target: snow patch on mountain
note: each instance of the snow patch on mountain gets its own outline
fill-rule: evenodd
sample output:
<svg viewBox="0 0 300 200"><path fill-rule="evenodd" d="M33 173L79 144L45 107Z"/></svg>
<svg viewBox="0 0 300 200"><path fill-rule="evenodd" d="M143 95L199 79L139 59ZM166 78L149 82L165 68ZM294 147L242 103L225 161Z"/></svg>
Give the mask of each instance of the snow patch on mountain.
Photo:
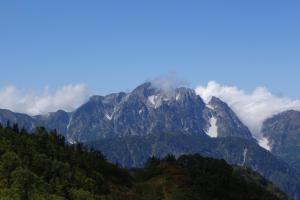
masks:
<svg viewBox="0 0 300 200"><path fill-rule="evenodd" d="M181 97L180 93L176 94L176 98L175 96L176 101L179 101Z"/></svg>
<svg viewBox="0 0 300 200"><path fill-rule="evenodd" d="M207 132L207 136L208 135L213 138L216 138L218 136L218 132L217 119L213 116L211 117L209 123L210 121L210 126Z"/></svg>
<svg viewBox="0 0 300 200"><path fill-rule="evenodd" d="M242 166L245 166L247 158L248 149L246 147L243 152L243 159Z"/></svg>
<svg viewBox="0 0 300 200"><path fill-rule="evenodd" d="M244 124L247 125L253 134L253 138L254 137L259 140L263 137L261 130L262 125L265 120L274 115L287 110L300 110L300 99L292 99L285 97L277 96L273 94L264 87L256 87L253 91L249 92L241 89L235 86L222 85L214 81L210 81L206 86L200 86L195 89L196 93L201 96L203 100L207 103L210 101L213 96L217 97L228 104L237 115Z"/></svg>
<svg viewBox="0 0 300 200"><path fill-rule="evenodd" d="M148 97L148 101L152 107L156 108L155 109L161 106L162 100L163 99L159 96L156 95L152 95Z"/></svg>
<svg viewBox="0 0 300 200"><path fill-rule="evenodd" d="M153 95L148 97L148 101L153 105L155 105L155 101L157 97L158 96Z"/></svg>
<svg viewBox="0 0 300 200"><path fill-rule="evenodd" d="M214 110L214 107L209 104L206 104L206 107L210 109Z"/></svg>
<svg viewBox="0 0 300 200"><path fill-rule="evenodd" d="M259 141L258 139L258 144L263 148L269 151L271 151L272 148L271 147L269 141L266 137L261 138Z"/></svg>
<svg viewBox="0 0 300 200"><path fill-rule="evenodd" d="M114 115L105 114L105 116L108 120L112 120L113 116Z"/></svg>
<svg viewBox="0 0 300 200"><path fill-rule="evenodd" d="M68 131L71 124L73 118L72 114L67 125L67 129Z"/></svg>

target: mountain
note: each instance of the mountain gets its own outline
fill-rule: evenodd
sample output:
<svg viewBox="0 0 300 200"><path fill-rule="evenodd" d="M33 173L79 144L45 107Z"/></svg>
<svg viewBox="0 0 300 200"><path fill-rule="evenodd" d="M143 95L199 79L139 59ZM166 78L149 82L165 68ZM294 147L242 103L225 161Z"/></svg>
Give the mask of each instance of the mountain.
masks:
<svg viewBox="0 0 300 200"><path fill-rule="evenodd" d="M170 155L161 160L153 157L148 160L145 168L133 170L124 169L108 162L101 153L84 148L81 144L73 145L67 145L62 136L57 135L55 131L48 132L43 128L36 129L31 135L23 129L20 133L17 129L0 127L0 199L21 200L38 200L42 199L55 200L101 200L106 199L125 200L151 200L155 199L192 200L204 199L209 200L217 199L232 200L286 200L290 198L271 183L258 174L249 169L228 165L225 161L202 157L198 155L186 155L177 159Z"/></svg>
<svg viewBox="0 0 300 200"><path fill-rule="evenodd" d="M207 104L192 89L181 87L182 88L167 89L155 87L150 82L146 82L128 93L116 93L105 96L93 96L84 104L72 112L59 111L39 116L31 116L15 113L5 110L0 110L0 122L5 125L9 119L11 124L16 123L32 132L35 127L42 126L48 130L55 129L66 138L69 144L83 143L103 152L108 159L127 167L143 167L148 157L154 155L161 158L171 153L178 157L181 155L199 153L204 156L225 159L227 163L250 167L272 181L276 185L296 199L300 199L300 169L289 165L283 160L278 158L258 145L248 129L226 103L215 97Z"/></svg>
<svg viewBox="0 0 300 200"><path fill-rule="evenodd" d="M8 120L12 123L17 123L28 130L33 130L34 127L43 126L49 130L56 129L61 134L66 137L69 143L83 142L83 143L100 139L133 136L142 136L154 133L167 132L173 132L191 135L203 135L207 134L213 137L227 137L232 136L252 139L251 133L246 126L242 123L231 109L223 102L214 97L207 106L200 97L196 94L194 90L187 88L179 88L170 90L166 90L154 87L150 82L146 82L129 93L117 93L104 96L93 96L84 104L74 111L70 113L60 110L56 112L32 117L27 115L15 113L5 110L0 110L0 122L5 125Z"/></svg>
<svg viewBox="0 0 300 200"><path fill-rule="evenodd" d="M300 112L292 110L289 110L276 115L268 119L263 123L262 130L263 136L267 139L272 152L274 154L281 158L287 162L292 166L300 170Z"/></svg>
<svg viewBox="0 0 300 200"><path fill-rule="evenodd" d="M27 130L32 131L37 125L38 124L36 120L32 117L25 114L17 113L15 113L9 110L4 109L0 109L0 121L2 124L3 125L10 125L8 124L9 122L11 126L14 123L19 123L17 124L21 127L23 127Z"/></svg>
<svg viewBox="0 0 300 200"><path fill-rule="evenodd" d="M53 130L56 129L61 135L66 136L67 134L67 125L69 121L70 117L70 113L60 110L56 112L49 113L45 115L31 116L24 114L20 113L16 113L5 109L0 109L0 123L3 125L7 125L8 122L11 126L15 123L17 123L19 127L26 129L28 131L34 131L35 128L43 126L49 130Z"/></svg>
<svg viewBox="0 0 300 200"><path fill-rule="evenodd" d="M231 109L219 99L213 98L208 108L203 101L193 90L186 88L179 88L172 90L165 90L153 87L151 83L147 82L139 86L130 93L119 93L106 96L94 96L86 103L72 113L67 132L67 137L69 141L76 141L85 142L94 141L100 139L121 137L134 136L143 136L154 133L167 132L177 132L188 135L202 135L209 134L209 130L214 126L218 133L215 137L219 137L236 136L251 139L251 134L247 127L241 123ZM215 124L212 123L214 118Z"/></svg>
<svg viewBox="0 0 300 200"><path fill-rule="evenodd" d="M204 134L203 126L204 128L207 122L203 119L202 112L205 107L204 102L192 90L184 88L178 89L172 92L164 91L152 87L150 83L146 83L127 94L121 93L104 97L96 96L92 98L85 104L75 111L72 117L70 128L69 136L71 140L88 141L92 141L100 139L139 135L141 136L156 132L175 131L184 134ZM82 121L86 122L81 124Z"/></svg>
<svg viewBox="0 0 300 200"><path fill-rule="evenodd" d="M300 176L299 171L291 167L285 162L275 156L268 151L260 147L255 141L237 137L217 138L211 138L205 135L187 135L172 133L161 133L159 134L152 134L145 136L135 136L111 139L105 139L90 143L90 146L103 152L109 160L120 164L127 167L142 167L150 156L155 156L159 158L162 158L171 153L178 157L184 154L193 154L198 153L203 156L226 160L228 163L251 168L252 169L258 172L271 181L278 187L292 196L296 199L299 199L300 183Z"/></svg>
<svg viewBox="0 0 300 200"><path fill-rule="evenodd" d="M46 128L48 130L52 130L56 129L58 133L59 133L64 136L67 136L68 122L69 124L70 116L71 114L62 110L58 110L58 111L50 113L46 115L41 115L32 117L34 118L36 122L36 126L42 126Z"/></svg>
<svg viewBox="0 0 300 200"><path fill-rule="evenodd" d="M212 97L212 98L208 104L206 109L208 109L208 114L211 126L214 123L212 123L214 120L216 128L217 136L218 137L239 137L249 139L253 139L251 133L247 127L241 122L237 116L226 103L225 103L218 98L214 97Z"/></svg>

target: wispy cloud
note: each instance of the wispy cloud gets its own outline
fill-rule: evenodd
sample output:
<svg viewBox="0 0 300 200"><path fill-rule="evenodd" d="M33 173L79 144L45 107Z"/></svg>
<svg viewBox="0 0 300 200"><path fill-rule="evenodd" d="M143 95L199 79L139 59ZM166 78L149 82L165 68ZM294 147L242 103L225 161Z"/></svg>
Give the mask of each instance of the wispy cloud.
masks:
<svg viewBox="0 0 300 200"><path fill-rule="evenodd" d="M222 85L214 81L210 81L206 86L200 86L195 89L196 93L202 97L205 102L209 102L210 98L214 96L218 97L224 101L236 112L239 117L250 129L256 138L261 138L260 129L264 120L280 112L291 109L298 110L300 111L300 100L295 100L285 97L279 97L273 94L263 87L258 87L251 92L247 92L237 87ZM76 84L74 85L66 85L59 88L55 92L50 92L49 88L45 87L41 92L35 92L29 91L25 92L12 85L7 86L0 88L0 108L7 109L17 112L26 113L30 115L44 114L62 109L68 111L72 111L88 100L91 94L87 86L83 84ZM161 77L151 81L155 86L165 90L171 90L179 86L187 85L186 81L181 81L173 74L167 76Z"/></svg>
<svg viewBox="0 0 300 200"><path fill-rule="evenodd" d="M12 110L12 111L26 113L31 115L44 114L62 109L68 111L72 111L87 100L90 95L89 89L83 84L77 84L73 85L66 85L58 89L54 92L50 92L48 87L45 87L41 93L33 92L23 92L14 85L5 86L0 89L0 108Z"/></svg>
<svg viewBox="0 0 300 200"><path fill-rule="evenodd" d="M250 129L256 138L261 138L260 130L264 120L280 112L291 109L300 110L300 100L295 100L285 97L279 97L273 94L264 87L258 87L251 92L246 92L238 87L222 85L214 81L210 81L206 86L200 86L195 89L196 93L200 95L204 100L204 101L208 102L212 96L216 96L226 102L236 113L239 117Z"/></svg>
<svg viewBox="0 0 300 200"><path fill-rule="evenodd" d="M169 74L162 76L156 78L150 81L153 87L161 89L164 91L171 91L179 87L186 86L188 85L188 82L183 80L178 77L176 73L169 73Z"/></svg>

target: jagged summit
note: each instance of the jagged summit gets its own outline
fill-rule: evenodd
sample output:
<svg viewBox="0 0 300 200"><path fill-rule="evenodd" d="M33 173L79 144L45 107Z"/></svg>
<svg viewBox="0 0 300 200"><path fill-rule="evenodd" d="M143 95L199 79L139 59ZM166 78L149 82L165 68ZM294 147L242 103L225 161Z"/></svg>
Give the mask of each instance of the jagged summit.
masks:
<svg viewBox="0 0 300 200"><path fill-rule="evenodd" d="M94 148L105 152L110 160L115 160L122 164L126 163L130 166L142 165L145 158L152 155L160 155L160 153L171 153L177 155L194 152L201 153L205 155L225 159L233 164L242 164L248 167L252 167L265 175L280 186L280 182L273 175L279 173L283 173L290 177L296 177L294 172L286 165L275 159L271 158L270 152L261 149L253 139L249 130L225 102L215 97L207 104L192 89L183 87L176 88L170 87L162 87L146 82L128 93L121 92L102 96L96 95L91 97L88 101L72 112L59 111L40 116L30 116L16 113L6 110L0 110L0 121L3 125L9 120L12 124L16 122L22 127L31 130L38 126L45 126L48 130L55 129L67 139L70 144L79 142L89 144L96 142ZM292 194L298 194L298 186L291 189L290 185L295 185L290 178L286 188L282 188ZM295 114L288 114L287 120L283 119L284 124L289 122ZM294 142L293 137L297 136L296 132L292 132L289 142ZM266 168L264 160L270 161ZM297 150L298 145L290 146ZM291 131L295 126L291 123ZM270 174L270 166L273 166Z"/></svg>
<svg viewBox="0 0 300 200"><path fill-rule="evenodd" d="M209 117L214 120L210 120L216 123L218 133L217 137L241 137L249 139L253 139L250 131L241 121L228 105L220 99L216 97L212 97L207 107L209 111L210 116Z"/></svg>
<svg viewBox="0 0 300 200"><path fill-rule="evenodd" d="M63 111L54 112L44 116L40 116L30 117L26 115L16 117L13 112L3 111L0 115L0 119L3 123L7 120L24 122L25 127L32 128L35 126L44 126L48 129L57 129L61 134L65 136L70 143L92 141L104 138L111 138L127 136L142 136L157 133L179 133L187 135L207 135L211 137L227 137L231 136L247 138L251 138L250 132L240 121L229 107L219 99L213 97L208 108L201 97L197 95L193 89L182 87L177 88L154 85L150 82L145 82L137 87L129 93L120 92L111 94L104 96L94 95L84 104L74 111L70 113Z"/></svg>

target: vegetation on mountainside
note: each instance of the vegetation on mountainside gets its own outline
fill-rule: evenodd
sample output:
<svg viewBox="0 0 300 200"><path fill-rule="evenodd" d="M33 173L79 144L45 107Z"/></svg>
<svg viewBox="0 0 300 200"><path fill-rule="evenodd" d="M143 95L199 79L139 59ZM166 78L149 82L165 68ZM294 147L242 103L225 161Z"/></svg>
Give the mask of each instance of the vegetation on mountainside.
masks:
<svg viewBox="0 0 300 200"><path fill-rule="evenodd" d="M198 155L192 155L182 156L177 159L170 155L161 161L154 157L150 158L144 169L130 170L121 168L117 165L109 163L101 153L87 148L80 144L72 145L67 145L63 137L52 131L48 133L44 128L37 128L34 133L29 134L23 129L19 130L16 124L11 127L9 123L6 128L0 127L0 199L7 200L61 200L65 199L72 200L163 200L189 200L232 199L257 200L262 199L266 200L287 199L285 195L276 189L267 181L257 174L245 169L230 166L223 160L204 158Z"/></svg>

